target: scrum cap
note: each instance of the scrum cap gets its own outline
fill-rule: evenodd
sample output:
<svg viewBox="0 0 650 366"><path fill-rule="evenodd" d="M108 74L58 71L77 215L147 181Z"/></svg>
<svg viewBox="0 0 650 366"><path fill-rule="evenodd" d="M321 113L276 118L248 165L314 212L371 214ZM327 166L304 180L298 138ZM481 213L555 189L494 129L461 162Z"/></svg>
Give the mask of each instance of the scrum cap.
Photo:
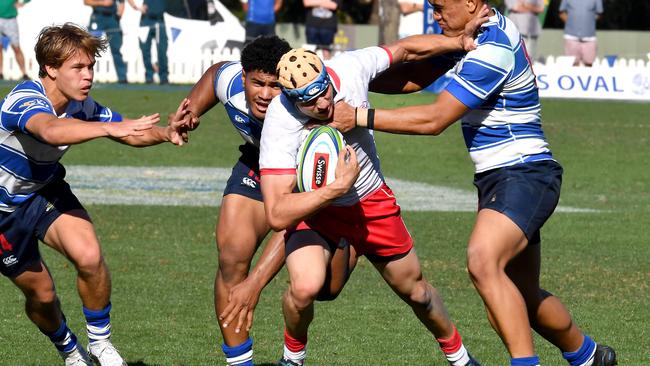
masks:
<svg viewBox="0 0 650 366"><path fill-rule="evenodd" d="M283 93L288 97L299 102L307 102L312 100L327 90L330 80L325 67L323 63L320 59L314 52L300 48L298 49L293 49L283 55L277 66L277 70L278 82L281 84Z"/></svg>

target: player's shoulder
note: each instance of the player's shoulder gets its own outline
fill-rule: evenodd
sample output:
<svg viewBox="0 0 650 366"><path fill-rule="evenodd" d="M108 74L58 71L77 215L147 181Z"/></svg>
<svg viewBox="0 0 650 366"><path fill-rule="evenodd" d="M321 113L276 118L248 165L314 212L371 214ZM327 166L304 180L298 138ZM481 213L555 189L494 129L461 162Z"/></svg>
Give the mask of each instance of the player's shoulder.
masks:
<svg viewBox="0 0 650 366"><path fill-rule="evenodd" d="M242 67L240 62L226 62L220 66L216 72L215 81L215 91L219 99L224 103L236 94L243 92Z"/></svg>
<svg viewBox="0 0 650 366"><path fill-rule="evenodd" d="M35 107L51 108L51 104L45 93L45 88L39 81L29 80L21 83L14 87L4 100L2 104L2 110L12 110L17 112Z"/></svg>
<svg viewBox="0 0 650 366"><path fill-rule="evenodd" d="M513 23L506 17L497 11L495 10L496 15L490 17L489 21L482 25L479 31L479 34L477 38L477 44L479 48L482 46L487 46L491 48L502 48L510 50L514 49L513 38L518 38L519 35L517 30Z"/></svg>

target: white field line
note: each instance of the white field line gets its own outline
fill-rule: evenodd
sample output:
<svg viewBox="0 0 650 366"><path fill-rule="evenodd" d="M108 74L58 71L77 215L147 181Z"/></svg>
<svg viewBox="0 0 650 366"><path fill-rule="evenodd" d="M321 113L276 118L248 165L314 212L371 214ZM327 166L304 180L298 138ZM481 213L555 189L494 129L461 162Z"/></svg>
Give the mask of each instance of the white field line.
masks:
<svg viewBox="0 0 650 366"><path fill-rule="evenodd" d="M231 169L206 167L136 167L86 166L68 166L66 179L82 203L90 204L189 206L219 206L221 202L222 192L231 173ZM441 211L472 212L476 210L477 204L476 192L403 180L387 177L387 182L396 194L401 208L408 211ZM596 210L561 206L556 211L565 212L596 212Z"/></svg>

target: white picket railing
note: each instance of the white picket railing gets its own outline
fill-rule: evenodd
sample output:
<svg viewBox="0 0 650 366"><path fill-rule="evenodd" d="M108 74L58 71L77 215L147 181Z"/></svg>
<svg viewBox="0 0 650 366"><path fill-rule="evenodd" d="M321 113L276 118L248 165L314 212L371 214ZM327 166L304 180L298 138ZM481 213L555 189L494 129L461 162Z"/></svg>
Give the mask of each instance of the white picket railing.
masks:
<svg viewBox="0 0 650 366"><path fill-rule="evenodd" d="M170 83L187 84L196 83L204 72L213 64L222 61L238 60L241 52L236 48L230 49L226 48L221 51L213 52L208 50L192 55L180 55L169 57L169 79ZM593 68L636 69L647 69L650 73L650 54L649 59L645 60L638 58L617 58L612 67L606 58L597 58L593 64ZM97 59L95 70L95 81L103 83L117 82L117 77L113 68L112 56L108 53ZM144 83L144 67L141 54L124 55L124 59L127 64L127 77L130 83ZM13 50L9 48L4 51L3 64L3 74L5 79L16 80L20 79L22 75L14 56ZM545 68L554 67L565 68L573 66L573 56L548 56L543 64ZM33 54L25 52L26 73L32 78L38 78L38 65ZM153 53L155 59L155 48ZM304 48L310 45L303 45Z"/></svg>

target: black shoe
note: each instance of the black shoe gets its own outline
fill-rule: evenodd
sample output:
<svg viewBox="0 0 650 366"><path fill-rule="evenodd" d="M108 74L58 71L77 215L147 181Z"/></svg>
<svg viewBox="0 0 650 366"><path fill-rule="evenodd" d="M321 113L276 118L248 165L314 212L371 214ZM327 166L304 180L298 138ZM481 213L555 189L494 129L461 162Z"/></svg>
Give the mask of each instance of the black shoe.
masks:
<svg viewBox="0 0 650 366"><path fill-rule="evenodd" d="M277 362L277 366L303 366L303 364L301 363L297 363L291 360L282 357L278 363Z"/></svg>
<svg viewBox="0 0 650 366"><path fill-rule="evenodd" d="M161 85L168 85L169 83L169 81L167 80L162 80L158 83Z"/></svg>
<svg viewBox="0 0 650 366"><path fill-rule="evenodd" d="M118 84L128 84L128 81L126 80L118 80Z"/></svg>
<svg viewBox="0 0 650 366"><path fill-rule="evenodd" d="M29 76L25 74L22 76L22 79L23 81L27 81L31 80Z"/></svg>
<svg viewBox="0 0 650 366"><path fill-rule="evenodd" d="M598 344L595 352L592 366L612 366L617 365L616 354L613 348L606 345L602 345Z"/></svg>
<svg viewBox="0 0 650 366"><path fill-rule="evenodd" d="M471 354L468 353L469 359L469 361L463 366L481 366L479 362L475 359L473 358Z"/></svg>

